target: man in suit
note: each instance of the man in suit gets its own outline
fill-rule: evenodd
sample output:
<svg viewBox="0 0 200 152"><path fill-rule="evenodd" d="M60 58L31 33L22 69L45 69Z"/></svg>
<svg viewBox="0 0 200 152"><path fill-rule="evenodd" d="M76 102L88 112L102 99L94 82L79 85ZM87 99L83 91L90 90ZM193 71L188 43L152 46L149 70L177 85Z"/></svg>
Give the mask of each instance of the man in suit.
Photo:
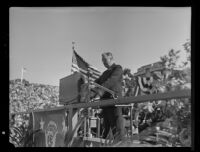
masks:
<svg viewBox="0 0 200 152"><path fill-rule="evenodd" d="M113 58L112 53L108 52L102 54L102 61L104 65L107 69L97 80L95 80L96 83L113 91L114 91L117 96L120 97L122 96L122 80L123 70L121 66L116 64L115 63ZM112 130L113 135L120 135L117 137L123 138L125 133L123 120L121 107L109 106L107 107L102 107L102 112L101 114L103 118L103 122L104 129L103 138L106 138L111 128ZM101 100L112 99L113 97L111 94L99 88L94 88L94 89L98 96L99 95Z"/></svg>

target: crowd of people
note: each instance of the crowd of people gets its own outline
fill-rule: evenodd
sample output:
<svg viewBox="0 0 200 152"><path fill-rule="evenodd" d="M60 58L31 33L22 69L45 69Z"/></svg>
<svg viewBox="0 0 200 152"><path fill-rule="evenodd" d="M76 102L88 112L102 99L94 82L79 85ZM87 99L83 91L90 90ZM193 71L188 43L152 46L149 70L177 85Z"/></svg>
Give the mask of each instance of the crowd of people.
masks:
<svg viewBox="0 0 200 152"><path fill-rule="evenodd" d="M28 81L24 80L21 83L20 79L15 79L17 80L11 80L10 82L9 91L10 111L12 113L16 112L20 112L37 109L43 109L51 107L54 107L59 105L59 98L58 100L59 91L57 86L53 86L40 84L29 83Z"/></svg>

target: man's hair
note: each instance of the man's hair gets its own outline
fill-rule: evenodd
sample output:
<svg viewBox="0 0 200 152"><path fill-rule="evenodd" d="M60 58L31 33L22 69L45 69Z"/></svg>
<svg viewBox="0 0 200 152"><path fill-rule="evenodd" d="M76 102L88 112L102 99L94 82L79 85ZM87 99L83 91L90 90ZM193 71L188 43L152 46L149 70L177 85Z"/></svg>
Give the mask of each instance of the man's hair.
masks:
<svg viewBox="0 0 200 152"><path fill-rule="evenodd" d="M102 53L102 58L104 56L108 57L109 56L112 60L113 58L113 56L111 52L104 52L106 53Z"/></svg>

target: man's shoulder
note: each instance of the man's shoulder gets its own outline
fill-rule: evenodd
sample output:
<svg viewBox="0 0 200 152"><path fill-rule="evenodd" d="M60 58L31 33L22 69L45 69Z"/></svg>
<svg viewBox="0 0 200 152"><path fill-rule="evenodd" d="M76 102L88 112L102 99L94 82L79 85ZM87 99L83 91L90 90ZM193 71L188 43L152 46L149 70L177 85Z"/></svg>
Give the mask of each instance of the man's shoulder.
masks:
<svg viewBox="0 0 200 152"><path fill-rule="evenodd" d="M116 70L119 71L117 70L122 70L123 72L122 66L117 64L113 64L115 65L112 65L111 69L107 69L106 72L105 70L101 76L103 75L107 75L105 74L112 72Z"/></svg>
<svg viewBox="0 0 200 152"><path fill-rule="evenodd" d="M118 69L122 69L122 66L118 64L114 64L113 67L113 68Z"/></svg>

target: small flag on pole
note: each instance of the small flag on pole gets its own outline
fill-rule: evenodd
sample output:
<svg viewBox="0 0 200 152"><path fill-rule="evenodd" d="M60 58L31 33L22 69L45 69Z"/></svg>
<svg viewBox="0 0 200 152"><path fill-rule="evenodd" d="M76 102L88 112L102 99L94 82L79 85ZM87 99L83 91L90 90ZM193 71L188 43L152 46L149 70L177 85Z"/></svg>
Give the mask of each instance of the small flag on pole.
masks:
<svg viewBox="0 0 200 152"><path fill-rule="evenodd" d="M22 66L21 75L21 83L22 83L24 75L24 72L27 72L27 69L23 67Z"/></svg>

